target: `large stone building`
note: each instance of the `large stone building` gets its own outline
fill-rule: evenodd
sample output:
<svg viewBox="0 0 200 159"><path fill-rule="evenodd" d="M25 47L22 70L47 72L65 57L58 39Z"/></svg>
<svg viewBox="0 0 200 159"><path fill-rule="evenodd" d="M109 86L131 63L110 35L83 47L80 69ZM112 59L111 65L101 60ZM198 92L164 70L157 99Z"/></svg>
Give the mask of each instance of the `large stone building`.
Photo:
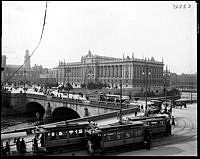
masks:
<svg viewBox="0 0 200 159"><path fill-rule="evenodd" d="M163 61L161 62L155 61L153 57L150 59L140 59L134 58L133 53L131 59L128 55L125 59L123 56L123 59L103 56L94 55L89 51L87 55L81 57L81 62L77 62L71 63L60 62L57 68L58 72L58 82L63 83L70 82L74 86L79 86L84 83L85 84L89 82L99 82L108 84L112 88L119 88L120 82L122 82L123 88L130 88L134 90L140 91L144 91L145 86L146 82L148 85L148 89L152 90L158 93L163 90L163 65L164 67Z"/></svg>

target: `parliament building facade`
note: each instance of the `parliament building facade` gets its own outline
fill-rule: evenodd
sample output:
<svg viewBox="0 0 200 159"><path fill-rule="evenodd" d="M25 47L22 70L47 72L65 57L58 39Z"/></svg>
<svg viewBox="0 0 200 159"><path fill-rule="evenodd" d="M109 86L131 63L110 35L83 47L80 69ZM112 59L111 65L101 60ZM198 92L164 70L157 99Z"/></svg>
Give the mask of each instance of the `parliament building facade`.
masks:
<svg viewBox="0 0 200 159"><path fill-rule="evenodd" d="M97 82L106 83L111 88L119 88L121 82L123 88L131 89L144 92L147 85L148 90L154 91L156 93L160 93L163 89L164 84L163 73L163 69L164 65L162 60L162 62L155 61L153 57L150 59L140 59L134 58L133 54L131 58L128 56L125 58L117 58L95 55L94 55L89 51L86 56L82 56L81 62L66 63L64 61L62 62L59 61L59 64L57 68L58 73L57 75L57 79L59 83L66 83L68 82L74 86L72 87L80 87L81 84L86 84L89 82Z"/></svg>

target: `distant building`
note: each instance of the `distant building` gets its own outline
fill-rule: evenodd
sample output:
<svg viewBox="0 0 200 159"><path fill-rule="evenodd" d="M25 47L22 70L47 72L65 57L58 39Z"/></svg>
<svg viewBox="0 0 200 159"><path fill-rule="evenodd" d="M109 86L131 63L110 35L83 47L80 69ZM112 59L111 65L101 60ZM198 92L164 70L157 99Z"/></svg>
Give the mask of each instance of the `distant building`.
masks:
<svg viewBox="0 0 200 159"><path fill-rule="evenodd" d="M40 73L40 76L39 83L43 84L42 83L44 84L45 83L56 83L57 82L57 78L56 74L57 76L57 71L54 69L46 69L46 70L42 72L44 73Z"/></svg>
<svg viewBox="0 0 200 159"><path fill-rule="evenodd" d="M188 90L192 89L197 90L197 73L193 74L182 74L184 73L177 75L179 74L173 73L172 72L170 79L170 85L173 87L180 88L178 89Z"/></svg>
<svg viewBox="0 0 200 159"><path fill-rule="evenodd" d="M109 57L105 56L93 55L90 50L86 56L82 56L81 62L66 63L64 61L62 62L59 61L58 70L58 82L63 83L70 82L74 86L79 86L84 83L85 84L89 82L99 82L108 84L112 88L119 88L121 80L123 88L131 89L139 91L144 91L146 80L148 80L148 89L157 92L155 93L160 93L163 89L163 62L155 61L153 57L150 59L140 59L134 58L133 53L131 58L128 56L122 58L124 59L119 58ZM147 79L147 73L149 73Z"/></svg>
<svg viewBox="0 0 200 159"><path fill-rule="evenodd" d="M26 70L30 70L31 68L30 62L29 51L27 49L24 57L24 67Z"/></svg>
<svg viewBox="0 0 200 159"><path fill-rule="evenodd" d="M2 57L2 67L4 67L4 71L2 71L2 75L1 80L3 83L14 83L18 85L21 85L25 83L39 83L41 84L47 82L51 82L55 83L57 78L56 79L55 69L53 72L50 68L50 70L47 68L43 68L42 66L34 65L35 66L31 68L30 64L31 60L29 56L29 52L30 51L26 50L24 58L24 64L22 68L21 65L12 65L6 64L6 57L4 54ZM55 75L55 77L52 76Z"/></svg>

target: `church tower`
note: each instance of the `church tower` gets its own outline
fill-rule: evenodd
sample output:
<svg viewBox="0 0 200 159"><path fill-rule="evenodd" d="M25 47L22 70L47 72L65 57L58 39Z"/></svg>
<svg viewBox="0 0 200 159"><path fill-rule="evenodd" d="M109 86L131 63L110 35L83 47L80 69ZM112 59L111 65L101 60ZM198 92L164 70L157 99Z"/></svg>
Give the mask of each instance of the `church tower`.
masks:
<svg viewBox="0 0 200 159"><path fill-rule="evenodd" d="M30 67L30 62L29 51L27 49L24 57L24 65L25 69L29 69L28 70L32 67Z"/></svg>

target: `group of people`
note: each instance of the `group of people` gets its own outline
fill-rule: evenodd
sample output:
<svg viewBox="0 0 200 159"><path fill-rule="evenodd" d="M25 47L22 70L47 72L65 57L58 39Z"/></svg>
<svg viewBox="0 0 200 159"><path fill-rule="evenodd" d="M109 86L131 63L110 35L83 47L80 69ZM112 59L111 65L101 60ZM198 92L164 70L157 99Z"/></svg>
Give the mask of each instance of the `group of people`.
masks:
<svg viewBox="0 0 200 159"><path fill-rule="evenodd" d="M24 139L23 137L20 141L20 138L18 138L16 139L15 137L14 142L15 144L16 142L16 146L17 152L24 154L22 153L26 153L26 144ZM7 140L5 147L4 147L2 142L1 144L1 153L2 155L6 155L10 154L10 145L8 141Z"/></svg>
<svg viewBox="0 0 200 159"><path fill-rule="evenodd" d="M38 135L36 135L33 140L33 151L36 152L39 150L38 145ZM40 138L40 141L41 147L44 147L44 134L42 134Z"/></svg>
<svg viewBox="0 0 200 159"><path fill-rule="evenodd" d="M6 145L4 148L3 143L1 143L1 155L5 155L10 154L10 146L8 141L7 140Z"/></svg>
<svg viewBox="0 0 200 159"><path fill-rule="evenodd" d="M18 152L21 153L26 153L26 144L24 139L23 137L20 141L20 138L15 139L17 138L15 138L14 143L16 143L16 147Z"/></svg>

